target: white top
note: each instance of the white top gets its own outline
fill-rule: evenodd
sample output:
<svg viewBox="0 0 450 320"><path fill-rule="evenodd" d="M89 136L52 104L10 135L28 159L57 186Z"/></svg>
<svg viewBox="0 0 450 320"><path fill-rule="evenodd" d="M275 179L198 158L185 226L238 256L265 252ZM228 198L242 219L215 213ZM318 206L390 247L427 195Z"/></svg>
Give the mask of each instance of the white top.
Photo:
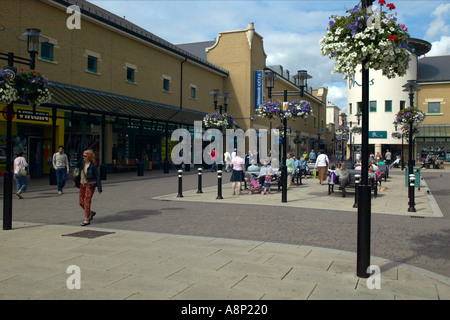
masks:
<svg viewBox="0 0 450 320"><path fill-rule="evenodd" d="M18 173L19 169L24 169L29 166L28 165L24 157L16 157L14 161L14 173Z"/></svg>
<svg viewBox="0 0 450 320"><path fill-rule="evenodd" d="M327 155L324 153L323 153L318 156L316 161L315 164L315 168L319 167L323 167L324 166L328 167L330 162ZM328 166L327 164L328 162Z"/></svg>

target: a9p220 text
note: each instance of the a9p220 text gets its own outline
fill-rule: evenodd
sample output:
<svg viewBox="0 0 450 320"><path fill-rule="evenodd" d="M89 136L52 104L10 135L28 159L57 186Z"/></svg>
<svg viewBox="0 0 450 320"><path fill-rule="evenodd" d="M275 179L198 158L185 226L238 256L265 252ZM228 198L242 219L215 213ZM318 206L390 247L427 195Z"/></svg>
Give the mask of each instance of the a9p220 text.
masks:
<svg viewBox="0 0 450 320"><path fill-rule="evenodd" d="M204 307L200 306L198 307L190 304L186 307L181 307L181 315L208 315L209 317L213 317L215 312L220 313L226 315L265 315L268 313L268 309L267 305L249 304L236 304L228 305L223 309L218 309L215 307Z"/></svg>

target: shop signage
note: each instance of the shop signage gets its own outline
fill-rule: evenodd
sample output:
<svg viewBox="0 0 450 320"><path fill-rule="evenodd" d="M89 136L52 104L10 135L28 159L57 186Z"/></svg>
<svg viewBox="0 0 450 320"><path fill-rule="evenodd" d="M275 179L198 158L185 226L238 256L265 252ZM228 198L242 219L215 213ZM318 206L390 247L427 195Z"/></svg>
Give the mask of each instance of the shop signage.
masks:
<svg viewBox="0 0 450 320"><path fill-rule="evenodd" d="M17 109L17 118L20 120L29 120L45 122L49 122L49 113L47 112L42 112L36 111L34 112L31 110Z"/></svg>
<svg viewBox="0 0 450 320"><path fill-rule="evenodd" d="M382 139L386 139L387 137L387 131L369 131L369 139L377 139L375 138Z"/></svg>
<svg viewBox="0 0 450 320"><path fill-rule="evenodd" d="M255 71L255 109L258 109L261 104L262 104L263 100L263 71L261 70L257 70L259 71Z"/></svg>

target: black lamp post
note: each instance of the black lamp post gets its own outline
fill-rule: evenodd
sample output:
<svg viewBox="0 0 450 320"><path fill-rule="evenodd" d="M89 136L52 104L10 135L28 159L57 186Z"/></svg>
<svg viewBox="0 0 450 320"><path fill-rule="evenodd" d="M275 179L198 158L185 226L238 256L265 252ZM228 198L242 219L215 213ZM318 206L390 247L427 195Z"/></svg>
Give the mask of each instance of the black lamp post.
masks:
<svg viewBox="0 0 450 320"><path fill-rule="evenodd" d="M357 119L357 125L360 126L360 123L362 115L361 114L359 110L355 115ZM354 146L353 144L354 140L352 142L352 159L353 163L356 163L354 157ZM354 135L353 138L354 139Z"/></svg>
<svg viewBox="0 0 450 320"><path fill-rule="evenodd" d="M12 129L13 101L7 105L7 111L6 115L7 119L7 130L6 153L6 166L4 174L4 186L3 209L3 229L8 230L12 229L12 194L13 182L12 161ZM40 42L48 42L48 39L40 34L40 30L35 28L27 28L25 33L22 34L17 37L20 40L27 41L27 49L30 55L30 59L23 58L15 56L13 52L9 52L8 54L0 53L0 60L8 60L8 66L4 69L8 70L10 77L14 79L16 72L16 68L14 67L14 63L28 65L32 71L35 67L35 58L38 52Z"/></svg>
<svg viewBox="0 0 450 320"><path fill-rule="evenodd" d="M414 183L411 183L410 178L412 175L414 178L413 168L414 164L413 153L413 140L414 136L413 127L413 121L409 121L409 148L408 171L408 180L407 178L409 191L408 189L409 196L409 205L408 212L416 212L414 201L415 186ZM408 80L406 84L401 87L406 88L402 90L409 93L410 107L414 107L414 92L419 91L418 86L415 80Z"/></svg>
<svg viewBox="0 0 450 320"><path fill-rule="evenodd" d="M344 138L342 138L341 143L341 149L342 161L345 161L344 148ZM345 113L341 113L340 115L342 122L342 126L346 126L346 122L347 116Z"/></svg>
<svg viewBox="0 0 450 320"><path fill-rule="evenodd" d="M272 99L272 90L274 86L274 82L276 78L276 76L274 72L273 71L269 71L263 78L265 79L265 84L268 91L268 98L270 102ZM270 120L269 125L269 148L271 148L271 135L272 123Z"/></svg>

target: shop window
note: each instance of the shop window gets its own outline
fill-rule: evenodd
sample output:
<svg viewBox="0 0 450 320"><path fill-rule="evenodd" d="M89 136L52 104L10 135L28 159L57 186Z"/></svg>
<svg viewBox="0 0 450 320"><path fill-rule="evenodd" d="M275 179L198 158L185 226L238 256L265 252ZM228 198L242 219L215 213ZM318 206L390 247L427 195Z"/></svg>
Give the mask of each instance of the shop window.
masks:
<svg viewBox="0 0 450 320"><path fill-rule="evenodd" d="M41 43L41 59L49 61L53 61L53 53L54 45L50 43Z"/></svg>
<svg viewBox="0 0 450 320"><path fill-rule="evenodd" d="M127 79L125 79L129 82L130 82L134 83L135 77L135 70L133 68L127 67L126 75Z"/></svg>
<svg viewBox="0 0 450 320"><path fill-rule="evenodd" d="M428 105L428 113L440 113L440 102L429 102Z"/></svg>
<svg viewBox="0 0 450 320"><path fill-rule="evenodd" d="M376 104L376 101L370 101L369 106L369 111L372 112L376 112L376 106L377 108Z"/></svg>
<svg viewBox="0 0 450 320"><path fill-rule="evenodd" d="M392 112L392 101L390 100L385 100L385 112Z"/></svg>
<svg viewBox="0 0 450 320"><path fill-rule="evenodd" d="M97 73L97 58L92 56L88 56L87 59L87 67L88 71L92 72Z"/></svg>

